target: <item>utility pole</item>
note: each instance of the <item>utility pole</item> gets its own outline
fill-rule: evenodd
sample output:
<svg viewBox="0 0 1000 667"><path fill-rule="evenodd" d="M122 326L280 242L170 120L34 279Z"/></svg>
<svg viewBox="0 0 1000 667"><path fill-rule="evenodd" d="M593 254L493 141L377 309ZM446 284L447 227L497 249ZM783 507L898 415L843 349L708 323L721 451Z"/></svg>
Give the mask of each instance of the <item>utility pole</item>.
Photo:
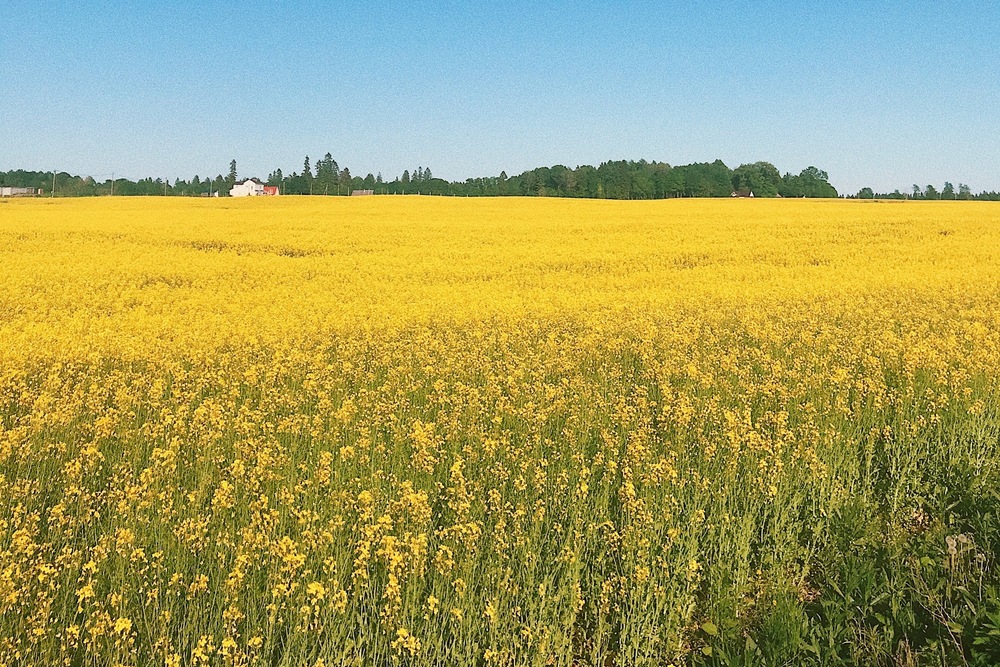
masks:
<svg viewBox="0 0 1000 667"><path fill-rule="evenodd" d="M53 197L54 199L55 191L56 173L54 169L53 171L53 175L52 188L51 197Z"/></svg>
<svg viewBox="0 0 1000 667"><path fill-rule="evenodd" d="M112 174L111 187L110 196L112 196L113 198L114 193L115 175L114 171Z"/></svg>

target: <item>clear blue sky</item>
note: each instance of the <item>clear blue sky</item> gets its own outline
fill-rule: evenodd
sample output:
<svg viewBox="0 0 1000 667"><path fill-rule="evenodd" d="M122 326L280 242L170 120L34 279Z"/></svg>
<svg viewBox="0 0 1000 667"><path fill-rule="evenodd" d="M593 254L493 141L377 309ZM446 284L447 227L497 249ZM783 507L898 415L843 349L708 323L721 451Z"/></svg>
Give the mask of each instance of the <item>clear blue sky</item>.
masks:
<svg viewBox="0 0 1000 667"><path fill-rule="evenodd" d="M867 184L881 191L952 180L980 189L1000 189L1000 4L995 0L858 2L729 1L647 2L466 2L249 2L219 1L129 2L5 0L0 25L0 170L22 168L108 176L186 178L224 173L235 157L242 175L300 171L305 154L315 159L327 151L356 175L380 172L388 179L416 166L430 167L435 176L457 179L555 164L596 164L612 158L659 160L675 164L722 159L732 167L759 159L773 162L782 172L818 165L842 192L852 193Z"/></svg>

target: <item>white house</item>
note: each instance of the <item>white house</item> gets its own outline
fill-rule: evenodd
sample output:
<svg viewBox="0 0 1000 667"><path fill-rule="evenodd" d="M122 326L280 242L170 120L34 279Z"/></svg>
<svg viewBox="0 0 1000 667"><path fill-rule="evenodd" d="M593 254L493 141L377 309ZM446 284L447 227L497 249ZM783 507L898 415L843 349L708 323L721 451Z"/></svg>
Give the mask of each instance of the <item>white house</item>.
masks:
<svg viewBox="0 0 1000 667"><path fill-rule="evenodd" d="M255 178L251 178L235 185L230 191L230 197L259 196L275 196L279 194L279 188L276 186L268 186L263 184Z"/></svg>

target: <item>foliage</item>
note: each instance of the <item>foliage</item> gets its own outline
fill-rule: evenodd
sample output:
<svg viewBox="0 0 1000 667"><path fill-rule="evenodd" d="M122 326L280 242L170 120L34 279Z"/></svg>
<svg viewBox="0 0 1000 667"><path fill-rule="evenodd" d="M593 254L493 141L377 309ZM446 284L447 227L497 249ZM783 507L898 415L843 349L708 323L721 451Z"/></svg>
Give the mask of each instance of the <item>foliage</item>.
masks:
<svg viewBox="0 0 1000 667"><path fill-rule="evenodd" d="M733 188L739 192L751 193L759 197L776 197L782 184L780 173L773 165L767 162L757 162L752 164L744 164L734 170L732 178Z"/></svg>
<svg viewBox="0 0 1000 667"><path fill-rule="evenodd" d="M831 198L840 196L829 182L827 172L811 166L794 175L789 173L779 177L771 163L759 162L731 170L721 161L675 166L662 162L616 161L603 163L598 167L583 165L572 169L562 165L534 169L512 177L503 172L497 177L470 178L463 182L451 182L432 176L429 168L418 167L411 176L409 169L392 181L383 181L381 174L355 178L347 168L341 170L329 152L316 165L315 172L306 156L302 173L284 174L280 168L269 174L265 183L280 187L283 194L314 195L348 195L355 189L372 189L377 194L421 194L459 196L539 196L621 199L657 199L687 197L727 197L734 192L762 197ZM226 196L236 179L235 160L230 163L230 175L205 178L196 175L190 181L148 178L135 182L122 178L115 178L114 195L149 195L208 196L211 192ZM925 187L915 186L911 195L896 190L891 193L876 193L866 186L854 197L882 199L943 199L1000 201L1000 193L987 190L974 195L968 185L960 183L957 191L947 181L940 192L932 185ZM56 177L56 196L99 196L112 194L111 178L100 183L92 178L59 173ZM52 172L13 171L0 173L0 185L40 188L50 196L53 182Z"/></svg>
<svg viewBox="0 0 1000 667"><path fill-rule="evenodd" d="M932 184L922 188L918 185L913 185L912 192L908 194L900 192L898 189L891 193L872 193L872 197L862 197L862 193L866 194L873 191L869 188L864 188L858 193L858 198L895 199L938 200L936 199L955 200L1000 201L1000 192L992 191L983 191L977 194L973 194L970 187L966 184L960 184L957 193L951 183L946 182L940 193Z"/></svg>
<svg viewBox="0 0 1000 667"><path fill-rule="evenodd" d="M735 177L753 165L745 165L733 173L721 160L673 167L661 162L609 161L596 167L585 165L572 169L562 165L537 168L509 178L504 172L497 177L469 179L464 182L450 182L433 176L429 168L419 167L411 173L408 169L398 178L386 183L380 176L353 177L347 168L341 170L329 152L315 164L315 172L308 156L304 160L303 171L285 176L280 168L268 175L267 184L281 187L282 194L323 195L347 195L358 189L371 189L380 194L419 194L465 196L545 196L616 199L658 199L680 197L727 197L744 182ZM230 163L229 177L205 181L196 176L190 181L177 180L172 184L150 179L137 183L116 179L115 194L206 195L211 191L226 194L237 180L235 160ZM783 196L836 197L838 192L828 183L826 173L811 167L796 177L786 174L783 181L771 165L775 181L768 187L757 188L757 196L776 196L780 185ZM110 181L102 184L66 175L60 178L56 190L59 196L88 196L110 194ZM50 188L51 173L35 172L0 172L0 183Z"/></svg>

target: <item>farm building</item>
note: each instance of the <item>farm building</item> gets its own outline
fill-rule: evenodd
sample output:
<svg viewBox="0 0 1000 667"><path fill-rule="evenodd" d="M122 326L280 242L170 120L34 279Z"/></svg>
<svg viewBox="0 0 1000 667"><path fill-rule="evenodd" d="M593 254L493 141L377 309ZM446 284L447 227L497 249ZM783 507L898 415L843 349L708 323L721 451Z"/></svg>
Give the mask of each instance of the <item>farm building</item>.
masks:
<svg viewBox="0 0 1000 667"><path fill-rule="evenodd" d="M255 178L251 178L235 185L230 191L230 197L261 196L275 196L279 194L279 190L277 186L268 186L263 184Z"/></svg>
<svg viewBox="0 0 1000 667"><path fill-rule="evenodd" d="M352 196L369 196L374 194L374 190L370 189L365 189L361 190L353 190L351 193Z"/></svg>
<svg viewBox="0 0 1000 667"><path fill-rule="evenodd" d="M0 197L13 197L34 196L38 196L42 195L42 189L38 188L20 187L4 186L0 186Z"/></svg>

